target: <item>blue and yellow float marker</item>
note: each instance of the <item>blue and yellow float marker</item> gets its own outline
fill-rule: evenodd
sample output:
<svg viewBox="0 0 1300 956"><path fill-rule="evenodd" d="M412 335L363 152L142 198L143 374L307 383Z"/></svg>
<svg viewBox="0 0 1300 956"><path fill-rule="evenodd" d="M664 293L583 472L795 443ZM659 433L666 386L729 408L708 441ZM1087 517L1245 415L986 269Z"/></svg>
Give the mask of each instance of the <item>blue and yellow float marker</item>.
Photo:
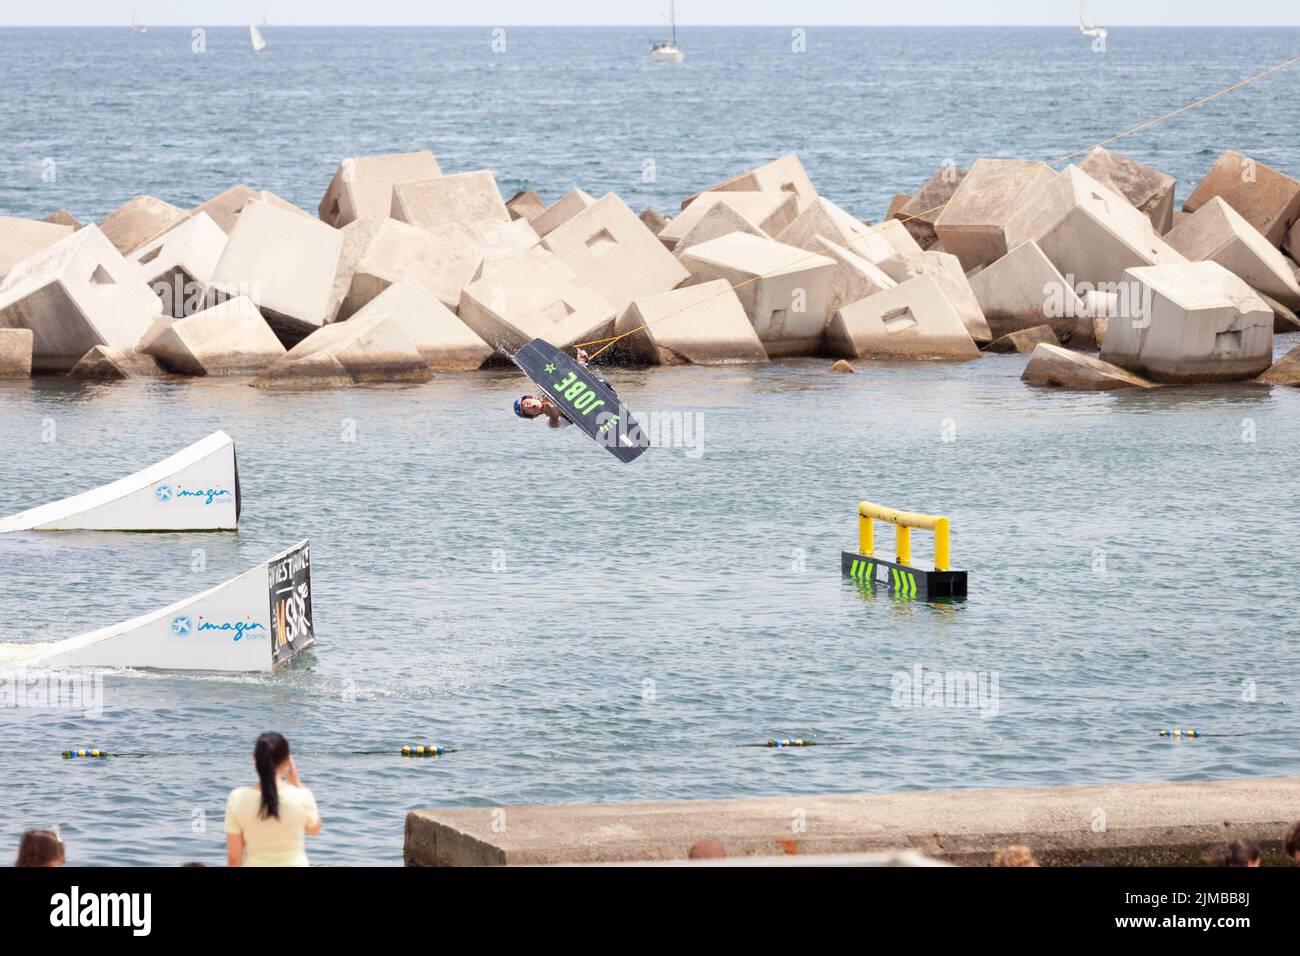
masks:
<svg viewBox="0 0 1300 956"><path fill-rule="evenodd" d="M948 518L899 511L864 501L858 504L859 530L859 552L842 552L842 573L873 592L881 588L901 598L965 597L967 593L967 572L950 570L950 523ZM916 567L911 564L910 532L913 528L932 531L935 536L934 571ZM874 552L874 520L886 521L896 527L896 560L892 562L875 557Z"/></svg>
<svg viewBox="0 0 1300 956"><path fill-rule="evenodd" d="M1165 729L1159 729L1159 736L1163 738L1176 738L1180 737L1197 738L1206 736L1195 730Z"/></svg>

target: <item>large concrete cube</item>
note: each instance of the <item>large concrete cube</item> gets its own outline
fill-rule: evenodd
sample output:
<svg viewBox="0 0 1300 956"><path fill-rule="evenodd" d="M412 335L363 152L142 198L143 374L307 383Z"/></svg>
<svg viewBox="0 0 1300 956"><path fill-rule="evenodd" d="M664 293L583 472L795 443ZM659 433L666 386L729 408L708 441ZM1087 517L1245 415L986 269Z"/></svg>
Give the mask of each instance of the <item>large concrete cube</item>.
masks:
<svg viewBox="0 0 1300 956"><path fill-rule="evenodd" d="M966 172L951 164L944 164L917 193L909 197L902 197L905 201L891 208L885 219L899 218L922 249L927 249L935 244L938 240L934 225L965 177Z"/></svg>
<svg viewBox="0 0 1300 956"><path fill-rule="evenodd" d="M679 257L691 247L735 232L740 232L762 237L768 237L766 233L756 224L744 216L731 205L724 202L712 203L704 215L673 246L673 254Z"/></svg>
<svg viewBox="0 0 1300 956"><path fill-rule="evenodd" d="M531 221L545 212L546 206L539 193L534 190L524 190L517 193L506 202L507 209L514 220L523 219Z"/></svg>
<svg viewBox="0 0 1300 956"><path fill-rule="evenodd" d="M153 196L138 195L104 218L99 224L99 228L121 254L126 256L155 239L189 216L188 212Z"/></svg>
<svg viewBox="0 0 1300 956"><path fill-rule="evenodd" d="M1195 383L1240 380L1256 377L1270 366L1274 320L1272 311L1246 283L1215 262L1194 262L1174 265L1132 268L1126 272L1126 284L1135 290L1130 309L1109 321L1101 351L1101 359L1160 383Z"/></svg>
<svg viewBox="0 0 1300 956"><path fill-rule="evenodd" d="M777 241L810 251L820 251L821 243L816 238L829 239L835 244L848 247L852 241L869 234L870 228L830 201L820 197L805 207L789 225L772 235Z"/></svg>
<svg viewBox="0 0 1300 956"><path fill-rule="evenodd" d="M1300 308L1300 285L1285 256L1221 197L1214 196L1186 218L1165 237L1172 246L1191 261L1215 261L1242 279L1253 288L1292 309Z"/></svg>
<svg viewBox="0 0 1300 956"><path fill-rule="evenodd" d="M798 211L802 211L817 198L817 192L796 154L787 154L777 159L731 178L704 191L768 191L789 192L796 196ZM681 203L683 210L692 203L696 196L690 196Z"/></svg>
<svg viewBox="0 0 1300 956"><path fill-rule="evenodd" d="M1129 267L1182 263L1186 259L1157 235L1149 219L1129 202L1075 166L1067 166L1050 181L1044 181L1026 195L1020 208L1006 225L1006 238L1013 247L1024 241L1034 241L1068 281L1097 284L1119 282Z"/></svg>
<svg viewBox="0 0 1300 956"><path fill-rule="evenodd" d="M249 384L262 388L336 387L372 383L417 383L427 381L432 377L432 371L405 330L399 317L384 310L376 310L373 314L327 325L308 336Z"/></svg>
<svg viewBox="0 0 1300 956"><path fill-rule="evenodd" d="M938 284L929 276L918 276L867 298L845 306L835 313L827 329L826 342L829 353L844 358L962 361L979 357L979 350L951 303Z"/></svg>
<svg viewBox="0 0 1300 956"><path fill-rule="evenodd" d="M30 329L0 328L0 379L29 378L32 371L33 335Z"/></svg>
<svg viewBox="0 0 1300 956"><path fill-rule="evenodd" d="M339 229L360 218L380 220L387 218L392 207L392 190L395 185L439 178L442 172L433 154L425 151L344 159L340 164L318 208L319 219Z"/></svg>
<svg viewBox="0 0 1300 956"><path fill-rule="evenodd" d="M1220 155L1214 166L1184 203L1184 211L1193 213L1215 196L1221 197L1260 232L1275 246L1281 246L1289 231L1300 219L1300 181L1235 151L1227 150Z"/></svg>
<svg viewBox="0 0 1300 956"><path fill-rule="evenodd" d="M1000 337L1016 331L1047 324L1062 338L1069 336L1076 325L1077 317L1083 314L1083 301L1034 241L1022 242L1000 259L970 277L969 282L993 336Z"/></svg>
<svg viewBox="0 0 1300 956"><path fill-rule="evenodd" d="M561 348L583 341L606 336L612 331L615 316L612 305L600 293L583 283L574 272L549 250L537 247L523 253L498 260L462 291L458 311L459 319L501 354L509 355L534 338L540 337Z"/></svg>
<svg viewBox="0 0 1300 956"><path fill-rule="evenodd" d="M543 238L542 245L573 270L583 283L599 292L619 315L635 299L675 288L689 277L688 272L624 202L616 194L608 193L594 204L551 231Z"/></svg>
<svg viewBox="0 0 1300 956"><path fill-rule="evenodd" d="M1117 390L1135 388L1153 388L1154 384L1120 367L1098 359L1048 343L1040 343L1034 349L1020 378L1029 385L1085 391Z"/></svg>
<svg viewBox="0 0 1300 956"><path fill-rule="evenodd" d="M834 261L835 267L832 273L830 293L827 304L827 316L831 317L844 306L896 286L897 282L874 264L852 252L845 246L824 237L814 237L813 250Z"/></svg>
<svg viewBox="0 0 1300 956"><path fill-rule="evenodd" d="M0 216L0 281L17 264L46 249L70 235L74 231L71 226L5 216Z"/></svg>
<svg viewBox="0 0 1300 956"><path fill-rule="evenodd" d="M680 262L690 271L692 285L723 278L733 286L769 356L774 357L818 354L823 346L827 305L836 264L832 259L772 240L743 233L734 233L693 247L684 253Z"/></svg>
<svg viewBox="0 0 1300 956"><path fill-rule="evenodd" d="M616 334L632 333L618 343L634 359L650 364L727 364L766 362L768 357L734 290L725 280L717 280L635 299L616 321Z"/></svg>
<svg viewBox="0 0 1300 956"><path fill-rule="evenodd" d="M791 223L798 214L797 198L793 193L780 191L761 192L757 191L732 191L728 192L707 192L700 194L658 233L659 240L668 248L676 251L676 244L686 235L718 204L725 204L769 236L773 236Z"/></svg>
<svg viewBox="0 0 1300 956"><path fill-rule="evenodd" d="M1007 225L1024 197L1037 186L1054 178L1055 174L1051 167L1042 162L998 159L980 159L973 164L934 223L934 229L945 250L959 258L964 272L991 263L1003 257L1014 243L1008 240Z"/></svg>
<svg viewBox="0 0 1300 956"><path fill-rule="evenodd" d="M401 183L392 188L391 217L419 228L432 229L491 220L510 222L511 218L490 170L478 170L414 182Z"/></svg>
<svg viewBox="0 0 1300 956"><path fill-rule="evenodd" d="M553 204L531 218L530 221L538 235L544 238L548 233L596 202L594 198L578 187L574 187Z"/></svg>
<svg viewBox="0 0 1300 956"><path fill-rule="evenodd" d="M332 292L343 244L342 232L330 226L259 201L248 204L237 219L210 283L209 304L244 293L251 297L282 341L291 345L332 319Z"/></svg>
<svg viewBox="0 0 1300 956"><path fill-rule="evenodd" d="M1158 235L1164 235L1172 228L1176 185L1174 177L1097 145L1091 150L1079 165L1081 170L1126 199L1149 219Z"/></svg>
<svg viewBox="0 0 1300 956"><path fill-rule="evenodd" d="M394 219L385 219L379 226L354 270L350 288L339 313L339 319L345 319L354 314L394 283L405 280L419 283L445 302L457 303L462 288L469 282L479 261L472 244L465 240L458 249L448 249L446 244L427 231Z"/></svg>
<svg viewBox="0 0 1300 956"><path fill-rule="evenodd" d="M87 226L12 268L0 286L0 327L31 329L33 333L33 368L37 371L68 371L95 345L126 349L132 348L161 311L160 302L146 284L138 268L123 257L96 226Z"/></svg>
<svg viewBox="0 0 1300 956"><path fill-rule="evenodd" d="M418 282L396 281L368 303L348 321L365 320L378 315L389 316L400 325L427 365L435 371L477 370L495 351L467 326L430 291Z"/></svg>
<svg viewBox="0 0 1300 956"><path fill-rule="evenodd" d="M162 367L177 374L203 376L254 374L271 365L285 355L285 349L250 298L241 295L189 316L176 319L142 341L140 350L156 358Z"/></svg>
<svg viewBox="0 0 1300 956"><path fill-rule="evenodd" d="M338 263L331 286L326 324L348 318L343 312L343 306L351 287L356 271L380 228L381 221L368 218L358 218L340 229L341 243Z"/></svg>
<svg viewBox="0 0 1300 956"><path fill-rule="evenodd" d="M86 352L66 374L73 379L99 381L116 381L165 377L167 374L154 357L131 349L98 345Z"/></svg>
<svg viewBox="0 0 1300 956"><path fill-rule="evenodd" d="M237 184L192 209L190 214L206 213L227 235L232 230L238 215L249 202L256 200L260 197L259 192L244 184Z"/></svg>
<svg viewBox="0 0 1300 956"><path fill-rule="evenodd" d="M227 241L227 235L206 213L200 212L186 219L154 240L143 246L129 257L140 269L148 285L160 297L164 314L179 318L202 310L208 287Z"/></svg>
<svg viewBox="0 0 1300 956"><path fill-rule="evenodd" d="M990 342L993 336L979 302L957 258L949 253L930 250L922 253L896 256L881 262L878 268L898 284L920 275L929 276L938 284L954 307L971 336L978 345Z"/></svg>

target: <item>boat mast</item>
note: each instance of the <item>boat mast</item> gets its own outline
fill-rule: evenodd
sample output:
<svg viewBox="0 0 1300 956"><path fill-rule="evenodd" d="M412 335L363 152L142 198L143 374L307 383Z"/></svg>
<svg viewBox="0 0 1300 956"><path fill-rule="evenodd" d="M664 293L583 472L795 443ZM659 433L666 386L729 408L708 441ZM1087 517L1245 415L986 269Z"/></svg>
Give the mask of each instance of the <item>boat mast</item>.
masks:
<svg viewBox="0 0 1300 956"><path fill-rule="evenodd" d="M675 0L670 0L670 20L673 46L676 46L675 17Z"/></svg>

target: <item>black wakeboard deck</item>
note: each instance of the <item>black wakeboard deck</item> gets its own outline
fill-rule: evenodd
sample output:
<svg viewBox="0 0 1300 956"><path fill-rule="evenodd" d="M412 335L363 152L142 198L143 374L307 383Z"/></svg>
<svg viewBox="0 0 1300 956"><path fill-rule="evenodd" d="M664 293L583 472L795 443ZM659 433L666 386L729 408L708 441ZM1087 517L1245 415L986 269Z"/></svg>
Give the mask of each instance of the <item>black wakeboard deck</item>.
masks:
<svg viewBox="0 0 1300 956"><path fill-rule="evenodd" d="M512 358L526 375L552 398L566 418L623 462L633 461L649 447L649 438L611 388L598 377L560 349L539 338L523 346Z"/></svg>

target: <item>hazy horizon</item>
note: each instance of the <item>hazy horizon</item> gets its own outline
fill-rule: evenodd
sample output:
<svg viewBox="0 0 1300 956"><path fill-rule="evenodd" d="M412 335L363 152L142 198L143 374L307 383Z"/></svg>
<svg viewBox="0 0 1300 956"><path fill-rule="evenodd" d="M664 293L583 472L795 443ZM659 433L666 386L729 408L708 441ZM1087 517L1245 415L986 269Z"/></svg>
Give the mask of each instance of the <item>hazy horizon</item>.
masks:
<svg viewBox="0 0 1300 956"><path fill-rule="evenodd" d="M601 0L555 0L544 7L528 0L482 0L473 4L430 3L413 0L373 0L361 8L342 0L175 0L169 3L90 0L53 0L43 5L30 4L0 11L0 26L84 27L129 25L136 9L141 22L153 27L239 26L266 21L272 26L505 27L660 27L668 22L667 0L620 4L616 9ZM1077 28L1080 5L1072 0L988 0L928 0L906 5L845 0L810 0L797 4L784 0L755 0L742 4L720 0L687 0L677 4L678 27L683 31L696 27L1012 26ZM1240 4L1235 10L1210 0L1148 0L1140 4L1098 0L1087 4L1093 22L1103 27L1300 26L1300 3L1269 0Z"/></svg>

